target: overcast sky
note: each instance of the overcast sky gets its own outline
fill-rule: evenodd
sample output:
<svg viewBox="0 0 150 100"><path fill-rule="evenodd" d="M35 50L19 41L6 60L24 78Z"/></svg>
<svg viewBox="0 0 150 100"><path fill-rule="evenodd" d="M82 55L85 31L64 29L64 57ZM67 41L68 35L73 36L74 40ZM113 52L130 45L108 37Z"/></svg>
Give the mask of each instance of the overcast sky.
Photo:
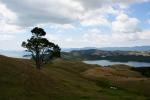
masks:
<svg viewBox="0 0 150 100"><path fill-rule="evenodd" d="M133 46L150 45L150 0L0 0L0 49L7 50L22 50L21 44L24 40L28 39L31 35L30 31L33 27L37 26L45 29L47 33L46 37L51 41L57 43L62 48L69 48L92 47L96 47L129 46Z"/></svg>

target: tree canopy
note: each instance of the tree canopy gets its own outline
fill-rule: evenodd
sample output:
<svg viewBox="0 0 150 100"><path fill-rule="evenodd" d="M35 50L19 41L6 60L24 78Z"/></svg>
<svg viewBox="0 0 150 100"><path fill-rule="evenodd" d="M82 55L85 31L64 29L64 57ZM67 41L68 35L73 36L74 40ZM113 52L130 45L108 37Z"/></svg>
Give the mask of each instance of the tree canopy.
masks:
<svg viewBox="0 0 150 100"><path fill-rule="evenodd" d="M22 47L27 48L26 52L27 50L27 52L31 52L32 57L35 61L36 63L36 67L39 69L41 69L41 66L46 63L51 59L55 57L60 57L60 50L61 50L59 46L58 45L51 42L47 39L43 37L46 35L46 32L41 28L36 27L31 30L32 35L30 39L27 39L26 43L24 40L22 43Z"/></svg>

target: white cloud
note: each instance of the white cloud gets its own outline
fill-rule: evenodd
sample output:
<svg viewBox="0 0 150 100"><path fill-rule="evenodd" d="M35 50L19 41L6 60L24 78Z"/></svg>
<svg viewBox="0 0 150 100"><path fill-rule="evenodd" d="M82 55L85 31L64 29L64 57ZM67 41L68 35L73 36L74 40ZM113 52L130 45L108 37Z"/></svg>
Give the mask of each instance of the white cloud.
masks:
<svg viewBox="0 0 150 100"><path fill-rule="evenodd" d="M118 11L120 10L117 10L110 6L106 6L102 7L98 9L90 10L85 10L81 15L80 13L79 19L82 25L85 26L92 26L97 25L110 26L111 23L110 22L108 19L108 15L111 14L115 15L120 12Z"/></svg>
<svg viewBox="0 0 150 100"><path fill-rule="evenodd" d="M17 17L15 14L16 13L14 13L8 9L7 8L3 3L0 3L0 20L2 20L10 24L11 23L14 21L16 21Z"/></svg>
<svg viewBox="0 0 150 100"><path fill-rule="evenodd" d="M118 29L116 34L116 31L112 31L111 35L110 33L103 33L99 30L95 29L91 29L93 30L90 30L86 33L83 35L82 40L86 42L87 44L89 43L92 47L92 45L100 47L111 46L115 46L113 45L120 46L128 46L143 45L149 45L150 41L149 43L150 37L150 29L145 30L143 31L138 31L134 30L128 29L130 30L124 32L124 30L122 32L122 29L118 31ZM130 19L129 17L125 17L125 19ZM131 27L132 28L129 24L129 28ZM118 19L122 20L119 18L118 18ZM119 25L121 25L120 23ZM133 25L135 25L134 23ZM124 29L124 27L122 28Z"/></svg>
<svg viewBox="0 0 150 100"><path fill-rule="evenodd" d="M0 38L2 38L0 40L1 42L14 39L14 36L5 34L0 34Z"/></svg>
<svg viewBox="0 0 150 100"><path fill-rule="evenodd" d="M116 8L115 10L112 6L111 3L116 3L116 1L112 0L108 1L104 0L85 0L87 1L79 0L62 0L64 1L56 0L47 0L43 1L39 0L15 0L12 1L8 0L1 0L2 3L6 5L7 9L8 10L9 10L17 16L15 20L11 20L15 25L31 27L34 26L41 24L47 24L51 23L60 24L65 24L62 26L65 26L73 23L78 21L82 23L81 24L86 26L97 25L104 25L109 26L110 24L110 23L107 17L108 14L116 14L118 13L120 9ZM100 4L104 4L104 6L98 6L98 8L93 10L88 10L87 7L89 8L93 5L95 7ZM137 2L137 0L130 0L132 1L128 1L129 2ZM123 0L122 0L122 4L123 3L127 2L127 1ZM120 1L118 0L117 2L119 3Z"/></svg>
<svg viewBox="0 0 150 100"><path fill-rule="evenodd" d="M107 19L105 16L106 13L116 13L116 9L115 11L111 6L103 7L100 9L99 9L92 11L88 11L79 1L71 0L62 0L64 1L56 0L45 0L47 1L36 0L30 1L32 0L12 0L14 1L6 0L1 0L1 2L5 4L8 10L9 10L17 16L16 20L12 20L12 21L15 25L24 26L30 27L28 26L34 26L40 24L47 24L51 23L60 24L65 24L62 26L65 26L73 23L76 21L82 22L80 23L83 25L108 25L109 23ZM94 16L96 17L93 17Z"/></svg>
<svg viewBox="0 0 150 100"><path fill-rule="evenodd" d="M22 37L18 36L20 34L17 34L23 30L24 29L22 29L18 26L13 23L14 22L17 20L17 16L12 11L8 9L7 8L3 3L0 3L0 39L1 37L0 42L1 42L0 46L0 49L5 49L9 50L10 49L17 49L19 47L21 42L19 42ZM18 45L19 43L19 46Z"/></svg>
<svg viewBox="0 0 150 100"><path fill-rule="evenodd" d="M72 38L68 38L64 41L68 42L72 42L74 40Z"/></svg>
<svg viewBox="0 0 150 100"><path fill-rule="evenodd" d="M148 24L150 24L150 19L148 19Z"/></svg>
<svg viewBox="0 0 150 100"><path fill-rule="evenodd" d="M24 28L27 27L32 28L33 26L37 26L44 27L56 30L59 34L47 34L48 39L51 41L61 45L63 47L73 47L96 46L103 46L115 44L131 44L136 41L148 41L149 37L149 30L141 31L139 27L140 21L136 18L130 17L124 12L130 4L137 3L146 2L150 0L43 0L45 1L39 0L0 0L0 35L2 42L9 42L0 45L0 48L4 48L4 47L8 49L13 48L19 48L22 41L24 37L16 33L22 33ZM79 37L75 38L73 34L69 34L72 36L65 36L61 33L73 30L77 30L80 34L79 28L86 33L81 38L82 31ZM101 25L109 27L110 29L112 25L112 33L107 33L107 34L100 32L102 31L96 27L103 26ZM110 19L110 15L117 19ZM86 26L88 26L88 29L82 29ZM6 45L11 44L9 48ZM13 47L13 45L16 46L17 47Z"/></svg>
<svg viewBox="0 0 150 100"><path fill-rule="evenodd" d="M118 13L116 18L112 23L112 33L103 33L100 31L92 31L94 30L89 31L83 35L83 37L85 41L90 43L91 41L92 43L93 44L97 46L109 46L107 45L111 46L113 44L117 44L117 45L121 44L123 45L127 44L130 45L134 42L136 41L136 42L140 40L142 36L141 30L139 29L138 24L141 22L138 19L129 17L127 14L123 13ZM145 32L144 33L145 35Z"/></svg>
<svg viewBox="0 0 150 100"><path fill-rule="evenodd" d="M138 34L141 40L150 40L150 29L146 29L148 30L144 30L143 32L139 32Z"/></svg>
<svg viewBox="0 0 150 100"><path fill-rule="evenodd" d="M76 27L71 24L54 24L49 26L52 27L50 28L61 30L74 29Z"/></svg>
<svg viewBox="0 0 150 100"><path fill-rule="evenodd" d="M135 18L131 18L127 15L123 13L119 14L116 18L116 20L112 22L112 28L113 32L118 34L119 33L135 33L140 31L140 30L138 25L140 21L139 20Z"/></svg>
<svg viewBox="0 0 150 100"><path fill-rule="evenodd" d="M64 48L70 48L79 47L77 48L82 47L83 47L87 45L87 43L86 42L82 40L82 37L78 38L66 37L61 36L63 35L57 35L47 34L47 36L46 36L50 41L56 43L57 45L58 43L61 48L63 47Z"/></svg>
<svg viewBox="0 0 150 100"><path fill-rule="evenodd" d="M34 26L40 24L54 23L59 24L71 24L77 21L81 22L82 25L109 25L110 23L107 18L107 14L114 14L118 13L119 9L118 7L116 8L117 5L115 4L129 4L143 2L150 1L148 0L62 0L64 1L58 0L44 0L46 1L38 0L12 0L14 1L6 0L1 0L2 3L6 5L5 9L9 10L17 16L16 20L10 20L15 24L16 24L20 26ZM90 9L94 7L96 9ZM10 15L11 17L14 15Z"/></svg>
<svg viewBox="0 0 150 100"><path fill-rule="evenodd" d="M91 43L92 44L95 46L101 47L102 46L106 47L107 46L120 45L122 46L126 44L131 45L133 41L134 42L137 41L139 37L138 36L137 34L132 34L126 35L128 34L120 34L122 35L118 34L110 34L112 35L108 34L96 33L86 33L85 35L84 33L83 40L87 43L89 43L92 47Z"/></svg>
<svg viewBox="0 0 150 100"><path fill-rule="evenodd" d="M16 22L16 24L23 26L31 26L43 23L51 23L66 24L71 23L75 21L77 17L77 12L81 12L79 11L82 10L82 8L79 3L76 2L71 0L62 0L64 1L56 0L48 0L44 1L40 0L18 0L20 1L16 0L11 1L9 0L1 0L7 7L9 9L15 13L17 15L18 19Z"/></svg>
<svg viewBox="0 0 150 100"><path fill-rule="evenodd" d="M17 33L21 31L22 29L19 27L15 25L8 24L4 21L2 21L4 20L0 21L0 28L1 26L0 30L0 34L11 34L14 35L12 34Z"/></svg>
<svg viewBox="0 0 150 100"><path fill-rule="evenodd" d="M4 4L0 3L0 28L1 26L0 31L1 35L3 33L13 33L17 32L19 27L15 25L13 25L13 22L16 21L17 17L15 14L16 13L11 12L9 9L8 10Z"/></svg>
<svg viewBox="0 0 150 100"><path fill-rule="evenodd" d="M101 16L100 18L100 16L98 17L94 19L95 18L89 19L85 19L81 20L81 24L84 26L89 26L98 25L102 25L109 26L109 22L105 17Z"/></svg>

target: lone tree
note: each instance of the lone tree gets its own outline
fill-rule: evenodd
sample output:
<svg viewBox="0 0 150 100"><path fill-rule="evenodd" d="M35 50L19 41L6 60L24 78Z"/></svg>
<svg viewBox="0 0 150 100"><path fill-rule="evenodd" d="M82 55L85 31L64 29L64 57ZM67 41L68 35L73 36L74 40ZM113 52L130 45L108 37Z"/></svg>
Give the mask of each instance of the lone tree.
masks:
<svg viewBox="0 0 150 100"><path fill-rule="evenodd" d="M46 34L46 32L41 28L36 27L31 30L32 34L31 38L26 41L28 42L23 41L22 43L22 47L27 48L27 50L26 51L31 53L32 57L35 61L36 63L36 67L37 69L41 69L41 66L46 63L51 59L55 57L60 57L60 50L61 50L59 46L53 43L48 41L47 39L42 36L45 36Z"/></svg>

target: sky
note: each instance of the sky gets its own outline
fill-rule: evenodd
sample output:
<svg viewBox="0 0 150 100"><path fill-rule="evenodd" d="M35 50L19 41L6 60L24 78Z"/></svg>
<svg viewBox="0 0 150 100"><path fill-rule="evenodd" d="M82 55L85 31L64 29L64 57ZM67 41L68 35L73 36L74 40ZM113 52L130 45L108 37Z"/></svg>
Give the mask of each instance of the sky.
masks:
<svg viewBox="0 0 150 100"><path fill-rule="evenodd" d="M118 47L137 46L150 45L150 0L0 0L0 49L5 50L24 50L21 46L22 41L26 41L27 39L31 37L31 30L35 27L40 27L44 29L47 33L46 38L53 42L57 44L62 48L71 48L94 47Z"/></svg>

